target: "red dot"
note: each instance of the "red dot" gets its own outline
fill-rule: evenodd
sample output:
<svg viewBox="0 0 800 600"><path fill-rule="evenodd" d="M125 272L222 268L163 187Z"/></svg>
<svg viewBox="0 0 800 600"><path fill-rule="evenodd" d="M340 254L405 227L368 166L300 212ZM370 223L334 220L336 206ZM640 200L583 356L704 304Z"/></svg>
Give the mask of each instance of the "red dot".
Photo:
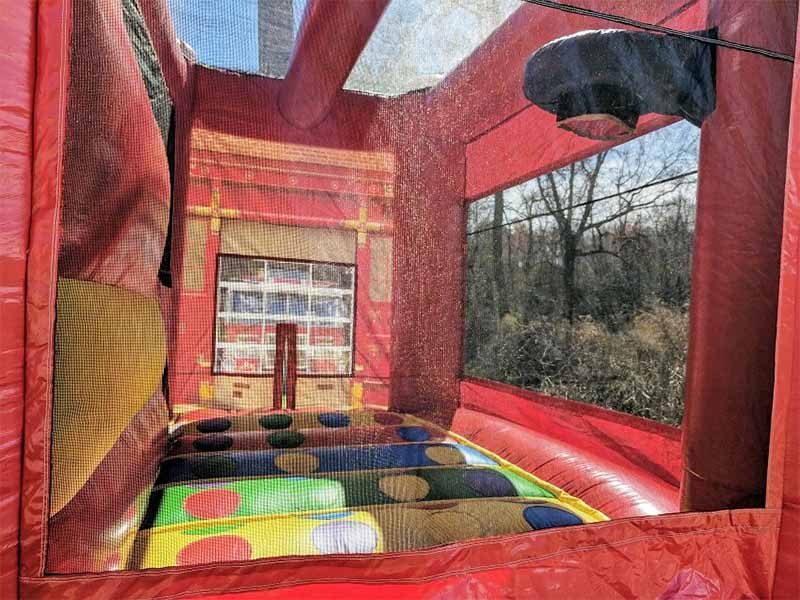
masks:
<svg viewBox="0 0 800 600"><path fill-rule="evenodd" d="M201 519L209 519L220 518L232 515L237 511L241 503L241 497L238 492L221 489L213 489L195 493L187 497L184 501L183 508L188 515Z"/></svg>
<svg viewBox="0 0 800 600"><path fill-rule="evenodd" d="M233 535L220 535L196 540L187 545L178 552L176 559L177 566L181 566L223 561L237 561L250 559L252 550L248 541L241 537Z"/></svg>

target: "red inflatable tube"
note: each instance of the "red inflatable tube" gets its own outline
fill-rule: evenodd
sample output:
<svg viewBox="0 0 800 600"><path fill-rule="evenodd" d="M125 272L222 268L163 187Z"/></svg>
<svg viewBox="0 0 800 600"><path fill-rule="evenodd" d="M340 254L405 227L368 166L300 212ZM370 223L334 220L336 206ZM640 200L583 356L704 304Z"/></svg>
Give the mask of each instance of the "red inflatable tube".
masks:
<svg viewBox="0 0 800 600"><path fill-rule="evenodd" d="M3 185L0 189L0 324L0 424L0 566L0 598L16 598L17 592L19 523L24 385L25 331L25 285L32 184L34 83L36 76L36 47L35 22L37 6L34 0L15 3L14 10L4 10L0 15L0 31L3 37L4 49L0 62L0 79L3 83L3 99L0 103L0 170L3 174Z"/></svg>
<svg viewBox="0 0 800 600"><path fill-rule="evenodd" d="M462 384L462 408L456 412L451 430L580 498L612 518L653 515L679 511L678 492L680 472L680 431L631 416L567 401L554 399L500 384L469 380Z"/></svg>

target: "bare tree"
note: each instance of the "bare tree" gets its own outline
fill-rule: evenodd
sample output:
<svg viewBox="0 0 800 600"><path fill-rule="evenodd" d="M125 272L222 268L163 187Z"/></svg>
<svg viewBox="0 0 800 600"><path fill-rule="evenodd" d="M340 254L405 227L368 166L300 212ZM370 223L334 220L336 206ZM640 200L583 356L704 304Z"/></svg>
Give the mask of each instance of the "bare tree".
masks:
<svg viewBox="0 0 800 600"><path fill-rule="evenodd" d="M633 213L658 206L663 199L672 195L691 181L682 178L654 187L646 187L653 183L679 175L692 164L696 156L695 138L689 136L684 142L672 131L667 137L655 135L655 139L639 140L596 155L535 179L523 193L526 204L543 206L555 222L559 237L562 287L564 292L562 314L571 324L574 320L576 308L580 300L580 290L576 282L577 265L580 258L602 254L625 260L618 250L619 238L628 234L627 217ZM615 244L606 245L607 227L615 225ZM613 196L602 203L598 200L606 196Z"/></svg>
<svg viewBox="0 0 800 600"><path fill-rule="evenodd" d="M492 261L495 291L495 300L497 311L498 319L502 319L508 311L508 290L506 286L506 280L503 261L503 243L504 231L503 226L505 218L504 205L504 195L503 191L499 191L494 194L492 242Z"/></svg>
<svg viewBox="0 0 800 600"><path fill-rule="evenodd" d="M576 265L579 258L588 254L581 249L583 239L587 231L597 226L592 222L593 202L599 174L608 153L602 153L593 158L575 163L564 169L536 179L536 185L539 192L539 198L555 220L559 233L561 256L562 283L564 292L563 316L572 324L578 297L578 290L576 284Z"/></svg>

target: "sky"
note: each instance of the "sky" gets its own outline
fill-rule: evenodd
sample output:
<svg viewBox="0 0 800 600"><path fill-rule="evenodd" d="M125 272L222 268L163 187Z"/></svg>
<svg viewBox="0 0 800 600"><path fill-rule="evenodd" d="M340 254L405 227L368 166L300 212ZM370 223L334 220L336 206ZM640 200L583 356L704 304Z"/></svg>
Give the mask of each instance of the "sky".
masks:
<svg viewBox="0 0 800 600"><path fill-rule="evenodd" d="M386 95L395 95L433 85L446 76L520 6L520 0L392 0L354 69L345 87L362 91L371 91Z"/></svg>
<svg viewBox="0 0 800 600"><path fill-rule="evenodd" d="M169 5L179 38L191 46L202 64L225 69L247 72L255 72L259 71L258 0L169 0Z"/></svg>
<svg viewBox="0 0 800 600"><path fill-rule="evenodd" d="M520 0L392 0L346 84L345 88L385 95L395 95L435 84L454 68L520 5ZM218 68L254 73L259 71L259 33L258 22L259 0L168 0L179 37L193 48L201 63ZM294 28L296 33L307 0L293 0Z"/></svg>
<svg viewBox="0 0 800 600"><path fill-rule="evenodd" d="M611 150L603 166L594 198L607 196L646 184L697 169L700 129L684 120L670 126L620 145ZM635 199L636 205L653 201L653 206L636 212L645 220L657 216L662 208L674 202L676 194L681 194L693 204L696 193L696 177L692 176L680 180L680 186L677 190L675 182L652 187L638 193ZM540 196L534 179L504 190L507 221L527 215L525 207L525 195ZM493 195L473 202L470 212L470 230L486 227L492 219L494 200ZM621 202L629 200L629 195L622 198L599 202L593 207L593 217L597 220L614 213ZM536 220L546 226L555 225L554 217L541 217ZM537 214L547 212L543 203L538 202L532 211ZM617 185L622 174L626 175L626 180L621 189ZM637 163L634 157L641 155L642 160Z"/></svg>

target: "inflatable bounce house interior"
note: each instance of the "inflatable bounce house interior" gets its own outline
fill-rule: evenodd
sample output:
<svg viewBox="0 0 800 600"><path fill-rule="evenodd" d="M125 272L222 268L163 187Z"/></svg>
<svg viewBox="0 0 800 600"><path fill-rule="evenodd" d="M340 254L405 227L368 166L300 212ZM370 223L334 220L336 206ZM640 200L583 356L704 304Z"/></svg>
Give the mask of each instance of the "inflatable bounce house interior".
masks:
<svg viewBox="0 0 800 600"><path fill-rule="evenodd" d="M0 447L2 451L0 596L4 598L549 598L800 598L800 269L800 75L795 64L797 0L504 0L421 2L413 0L22 0L1 13L0 192ZM469 203L683 121L700 136L685 417L680 428L463 374L468 211ZM448 72L430 72L438 54L447 54Z"/></svg>

